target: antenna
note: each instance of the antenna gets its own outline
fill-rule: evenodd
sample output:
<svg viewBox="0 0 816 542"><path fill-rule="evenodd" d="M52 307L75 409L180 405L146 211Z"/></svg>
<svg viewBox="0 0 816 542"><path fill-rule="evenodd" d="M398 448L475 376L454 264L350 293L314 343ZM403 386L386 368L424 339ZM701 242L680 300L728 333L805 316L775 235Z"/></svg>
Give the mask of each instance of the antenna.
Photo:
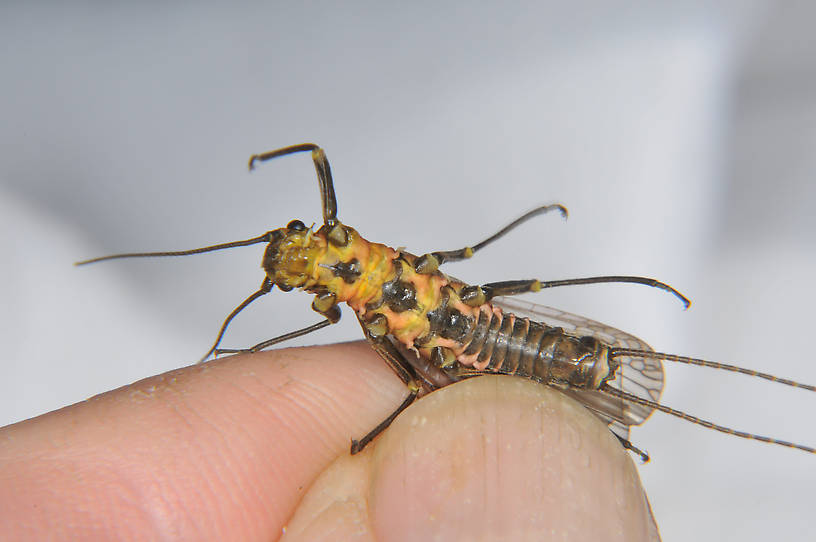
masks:
<svg viewBox="0 0 816 542"><path fill-rule="evenodd" d="M75 262L74 266L81 266L116 259L151 257L186 256L237 247L241 247L261 243L271 243L276 233L271 231L250 239L219 244L194 249L178 251L149 252L116 254Z"/></svg>

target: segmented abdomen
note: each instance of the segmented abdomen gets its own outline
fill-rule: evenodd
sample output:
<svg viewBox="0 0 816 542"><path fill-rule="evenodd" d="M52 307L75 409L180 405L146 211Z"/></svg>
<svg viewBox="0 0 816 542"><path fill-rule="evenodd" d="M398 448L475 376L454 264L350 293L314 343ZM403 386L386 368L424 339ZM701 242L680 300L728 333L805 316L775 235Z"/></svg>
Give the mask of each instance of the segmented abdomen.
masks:
<svg viewBox="0 0 816 542"><path fill-rule="evenodd" d="M517 375L543 382L568 384L572 387L593 387L598 379L597 370L606 370L605 347L592 336L580 337L568 334L562 329L494 310L482 311L473 328L472 338L459 359L462 365L471 366L478 371Z"/></svg>

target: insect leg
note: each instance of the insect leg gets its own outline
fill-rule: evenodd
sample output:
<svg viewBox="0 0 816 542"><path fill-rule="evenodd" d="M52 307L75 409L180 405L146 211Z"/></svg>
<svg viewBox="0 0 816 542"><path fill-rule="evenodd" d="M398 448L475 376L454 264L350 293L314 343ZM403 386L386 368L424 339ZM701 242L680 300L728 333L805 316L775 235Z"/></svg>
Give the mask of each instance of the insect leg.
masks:
<svg viewBox="0 0 816 542"><path fill-rule="evenodd" d="M248 297L231 312L224 321L218 333L215 341L212 346L198 362L203 363L214 352L217 356L219 352L218 347L229 324L241 311L258 298L270 292L274 284L270 279L265 277L259 289Z"/></svg>
<svg viewBox="0 0 816 542"><path fill-rule="evenodd" d="M537 292L542 289L569 285L588 284L612 282L624 282L641 284L667 291L682 301L687 309L690 305L690 301L682 294L671 286L651 278L630 276L602 276L552 281L542 281L535 279L504 281L485 284L481 286L472 286L464 288L460 294L465 302L476 306L498 296L509 296L532 292Z"/></svg>
<svg viewBox="0 0 816 542"><path fill-rule="evenodd" d="M276 344L283 342L287 340L299 337L326 327L334 322L328 319L310 326L270 339L264 341L246 349L214 349L215 355L231 353L254 353Z"/></svg>
<svg viewBox="0 0 816 542"><path fill-rule="evenodd" d="M459 261L465 259L470 258L474 253L502 237L509 232L528 220L534 217L548 212L554 210L558 210L565 219L568 215L567 209L562 205L556 204L539 207L529 211L486 239L477 244L472 247L465 247L457 250L432 252L419 257L416 261L415 267L418 273L433 273L442 263Z"/></svg>
<svg viewBox="0 0 816 542"><path fill-rule="evenodd" d="M336 323L341 319L341 312L339 307L333 303L327 303L321 308L317 300L313 304L313 308L327 319L307 327L270 339L261 342L249 348L243 349L215 349L216 354L229 353L252 353L257 352L290 339L296 338L318 330L329 325ZM317 299L321 298L319 295Z"/></svg>
<svg viewBox="0 0 816 542"><path fill-rule="evenodd" d="M421 388L414 368L396 348L386 336L376 337L372 336L361 321L362 326L367 340L372 347L405 384L409 391L408 395L398 407L387 417L359 440L352 439L350 453L353 455L359 452L370 442L389 426L398 415L415 401Z"/></svg>
<svg viewBox="0 0 816 542"><path fill-rule="evenodd" d="M635 446L628 440L618 435L613 432L613 435L619 440L621 444L624 448L633 452L640 457L641 460L644 464L650 461L648 453L644 452Z"/></svg>
<svg viewBox="0 0 816 542"><path fill-rule="evenodd" d="M281 156L303 152L311 152L319 182L324 223L329 228L333 227L338 223L337 216L337 205L330 166L326 156L324 150L314 143L303 143L282 148L251 156L248 165L249 169L253 170L256 162L263 162Z"/></svg>

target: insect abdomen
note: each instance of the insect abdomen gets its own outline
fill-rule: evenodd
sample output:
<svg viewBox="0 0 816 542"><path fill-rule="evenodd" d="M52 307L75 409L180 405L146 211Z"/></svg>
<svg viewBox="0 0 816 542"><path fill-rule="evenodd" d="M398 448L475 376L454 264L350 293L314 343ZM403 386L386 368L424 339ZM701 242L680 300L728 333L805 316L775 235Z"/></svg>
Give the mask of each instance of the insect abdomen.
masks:
<svg viewBox="0 0 816 542"><path fill-rule="evenodd" d="M596 362L600 360L603 347L592 337L579 337L566 333L563 329L496 311L482 311L473 331L472 339L463 354L462 359L480 371L516 375L547 383L561 383L574 387L593 387L596 381ZM597 369L603 369L603 363Z"/></svg>

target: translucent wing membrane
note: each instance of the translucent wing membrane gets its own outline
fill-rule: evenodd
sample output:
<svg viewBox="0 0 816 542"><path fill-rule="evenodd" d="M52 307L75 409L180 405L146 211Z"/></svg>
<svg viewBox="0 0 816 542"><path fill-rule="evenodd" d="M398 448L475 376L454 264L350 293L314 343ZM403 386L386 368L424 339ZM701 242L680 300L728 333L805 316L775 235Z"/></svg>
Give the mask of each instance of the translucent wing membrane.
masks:
<svg viewBox="0 0 816 542"><path fill-rule="evenodd" d="M521 317L526 317L550 325L560 327L573 334L594 336L611 347L635 350L653 351L650 346L633 335L596 321L560 310L516 298L498 297L493 299L494 304L509 312ZM633 403L598 391L571 389L564 392L578 400L605 422L616 435L628 440L629 426L642 424L655 410L650 407ZM631 355L616 357L621 365L614 379L606 383L610 386L649 401L657 402L661 395L664 383L663 367L660 360Z"/></svg>

